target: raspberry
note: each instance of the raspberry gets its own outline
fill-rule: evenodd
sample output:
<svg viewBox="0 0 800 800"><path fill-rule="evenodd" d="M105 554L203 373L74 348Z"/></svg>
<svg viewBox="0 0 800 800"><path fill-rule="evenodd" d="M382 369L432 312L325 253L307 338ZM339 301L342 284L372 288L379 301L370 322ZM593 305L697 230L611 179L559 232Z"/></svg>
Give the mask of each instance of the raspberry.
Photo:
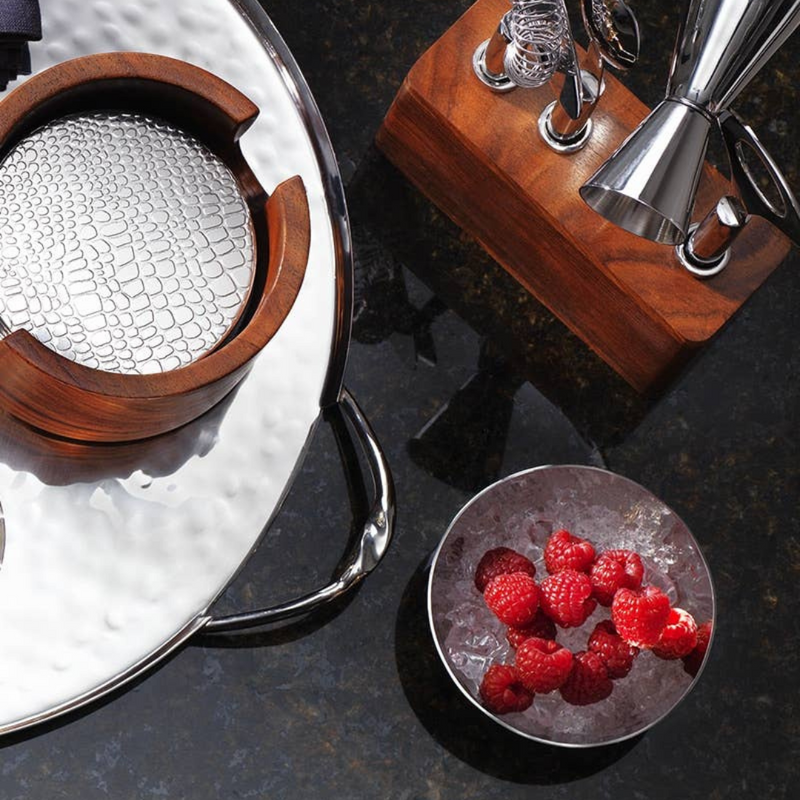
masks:
<svg viewBox="0 0 800 800"><path fill-rule="evenodd" d="M682 609L672 608L669 613L667 622L657 643L653 646L652 651L658 657L667 660L682 658L690 653L697 644L697 625L692 615Z"/></svg>
<svg viewBox="0 0 800 800"><path fill-rule="evenodd" d="M486 552L480 560L476 568L475 583L477 590L483 593L490 582L500 574L508 574L516 572L522 572L534 577L536 569L533 563L525 556L509 548L499 547Z"/></svg>
<svg viewBox="0 0 800 800"><path fill-rule="evenodd" d="M500 620L507 625L518 627L524 626L533 621L538 608L539 598L539 590L533 579L525 573L519 572L508 574L502 574L493 579L485 589L484 596L487 605Z"/></svg>
<svg viewBox="0 0 800 800"><path fill-rule="evenodd" d="M544 551L544 559L548 573L554 574L564 569L572 569L582 572L588 571L595 558L595 551L593 546L587 541L574 536L564 529L552 534L547 541Z"/></svg>
<svg viewBox="0 0 800 800"><path fill-rule="evenodd" d="M578 627L589 617L596 607L596 602L592 596L592 587L588 576L573 569L565 569L545 579L540 586L540 598L543 611L557 624L563 627Z"/></svg>
<svg viewBox="0 0 800 800"><path fill-rule="evenodd" d="M553 691L558 688L568 679L572 664L572 655L570 651L554 641L538 638L530 638L523 642L517 651L515 665L519 677L523 685L531 692L546 693Z"/></svg>
<svg viewBox="0 0 800 800"><path fill-rule="evenodd" d="M509 627L507 630L507 638L511 646L516 649L527 639L534 637L544 639L548 639L555 640L557 633L555 625L551 619L545 615L541 608L540 608L532 622L523 627Z"/></svg>
<svg viewBox="0 0 800 800"><path fill-rule="evenodd" d="M639 555L629 550L610 550L601 554L590 570L590 575L595 597L602 606L611 606L614 595L619 588L637 589L641 587L644 571L643 565Z"/></svg>
<svg viewBox="0 0 800 800"><path fill-rule="evenodd" d="M699 626L697 630L697 642L695 648L687 655L683 658L684 670L693 677L697 675L706 655L712 630L712 623L709 621Z"/></svg>
<svg viewBox="0 0 800 800"><path fill-rule="evenodd" d="M610 679L618 679L627 676L639 651L636 647L628 644L618 635L611 620L604 620L597 624L588 641L588 650L597 654L605 665Z"/></svg>
<svg viewBox="0 0 800 800"><path fill-rule="evenodd" d="M515 712L521 712L529 708L535 696L523 686L515 669L511 666L495 664L491 666L485 674L479 689L479 693L485 707L494 714L503 714Z"/></svg>
<svg viewBox="0 0 800 800"><path fill-rule="evenodd" d="M573 664L572 669L566 681L560 688L561 697L569 704L582 706L598 702L608 697L613 689L613 685L608 676L606 667L597 653L582 651L573 656Z"/></svg>
<svg viewBox="0 0 800 800"><path fill-rule="evenodd" d="M612 619L619 635L628 643L641 648L650 648L657 643L666 624L670 613L669 599L661 590L653 586L649 586L641 590L619 589L615 595L611 609Z"/></svg>

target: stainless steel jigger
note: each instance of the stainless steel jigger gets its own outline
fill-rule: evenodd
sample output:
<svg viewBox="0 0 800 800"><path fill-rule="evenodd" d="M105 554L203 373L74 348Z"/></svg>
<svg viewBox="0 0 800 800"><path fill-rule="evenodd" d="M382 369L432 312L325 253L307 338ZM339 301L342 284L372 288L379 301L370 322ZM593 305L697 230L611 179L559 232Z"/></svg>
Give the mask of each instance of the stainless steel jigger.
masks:
<svg viewBox="0 0 800 800"><path fill-rule="evenodd" d="M798 206L781 173L751 130L727 109L755 75L800 24L800 0L691 0L681 25L665 98L581 190L581 196L594 210L622 228L654 241L678 246L681 262L706 275L722 264L722 243L730 244L752 214L762 215L794 240L800 242L800 217ZM733 184L746 217L733 201L720 202L697 228L689 226L709 137L718 125L730 155ZM747 160L759 160L768 173L780 198L778 205L772 204L758 187Z"/></svg>

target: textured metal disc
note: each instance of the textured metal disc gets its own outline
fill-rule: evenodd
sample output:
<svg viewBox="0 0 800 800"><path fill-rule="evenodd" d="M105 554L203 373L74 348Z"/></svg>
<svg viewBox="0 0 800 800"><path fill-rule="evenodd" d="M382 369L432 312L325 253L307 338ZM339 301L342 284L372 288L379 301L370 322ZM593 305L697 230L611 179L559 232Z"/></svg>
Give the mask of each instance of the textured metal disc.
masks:
<svg viewBox="0 0 800 800"><path fill-rule="evenodd" d="M111 372L149 374L183 367L213 349L237 321L249 294L255 271L255 240L250 212L233 174L219 158L194 138L162 121L137 114L106 112L64 117L32 133L13 148L0 165L0 317L11 330L26 329L57 353L87 366Z"/></svg>

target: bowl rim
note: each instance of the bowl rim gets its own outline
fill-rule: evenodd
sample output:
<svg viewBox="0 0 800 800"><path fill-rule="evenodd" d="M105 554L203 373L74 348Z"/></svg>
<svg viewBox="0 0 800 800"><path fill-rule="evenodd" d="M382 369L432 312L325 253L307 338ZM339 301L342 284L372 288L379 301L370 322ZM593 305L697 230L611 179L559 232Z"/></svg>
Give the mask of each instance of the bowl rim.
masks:
<svg viewBox="0 0 800 800"><path fill-rule="evenodd" d="M607 469L590 465L568 464L547 464L519 471L497 480L473 496L461 507L448 526L430 560L427 590L427 602L428 620L431 636L440 659L454 684L471 703L492 721L519 736L546 745L576 749L583 749L617 744L645 733L674 711L685 699L696 685L706 667L716 631L717 607L715 586L710 569L699 543L687 524L672 508L647 488L629 478ZM614 477L630 484L653 497L683 524L696 549L709 580L712 612L712 628L705 657L696 675L676 702L659 716L637 730L615 738L593 743L562 742L537 736L520 730L485 708L461 683L447 657L437 635L433 616L432 599L434 578L440 555L454 527L473 504L500 485L534 473L552 469L591 471Z"/></svg>

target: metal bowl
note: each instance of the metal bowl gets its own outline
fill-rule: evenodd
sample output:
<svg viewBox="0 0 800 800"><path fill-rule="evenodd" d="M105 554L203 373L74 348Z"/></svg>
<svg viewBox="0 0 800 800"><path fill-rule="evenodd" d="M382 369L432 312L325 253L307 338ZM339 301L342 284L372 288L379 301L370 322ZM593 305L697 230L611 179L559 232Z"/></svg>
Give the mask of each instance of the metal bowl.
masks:
<svg viewBox="0 0 800 800"><path fill-rule="evenodd" d="M433 557L428 586L429 621L437 651L456 685L472 703L498 724L526 738L545 743L574 748L611 744L639 735L664 718L686 696L700 676L709 654L694 679L684 670L682 661L666 661L642 650L627 678L615 681L611 697L592 705L579 707L566 704L558 692L537 695L527 712L497 716L482 707L477 688L489 663L513 663L513 652L505 637L505 628L486 606L473 581L477 562L489 548L507 546L526 554L537 566L537 579L544 577L543 548L549 534L563 527L591 541L598 551L626 547L638 551L645 565L645 583L656 585L667 593L672 604L693 613L699 624L715 619L715 600L711 576L698 544L683 521L669 507L637 483L607 471L586 466L545 466L518 473L495 483L474 497L454 518ZM575 652L586 648L587 639L597 622L610 617L609 609L599 606L583 626L575 629L559 629L558 641Z"/></svg>

